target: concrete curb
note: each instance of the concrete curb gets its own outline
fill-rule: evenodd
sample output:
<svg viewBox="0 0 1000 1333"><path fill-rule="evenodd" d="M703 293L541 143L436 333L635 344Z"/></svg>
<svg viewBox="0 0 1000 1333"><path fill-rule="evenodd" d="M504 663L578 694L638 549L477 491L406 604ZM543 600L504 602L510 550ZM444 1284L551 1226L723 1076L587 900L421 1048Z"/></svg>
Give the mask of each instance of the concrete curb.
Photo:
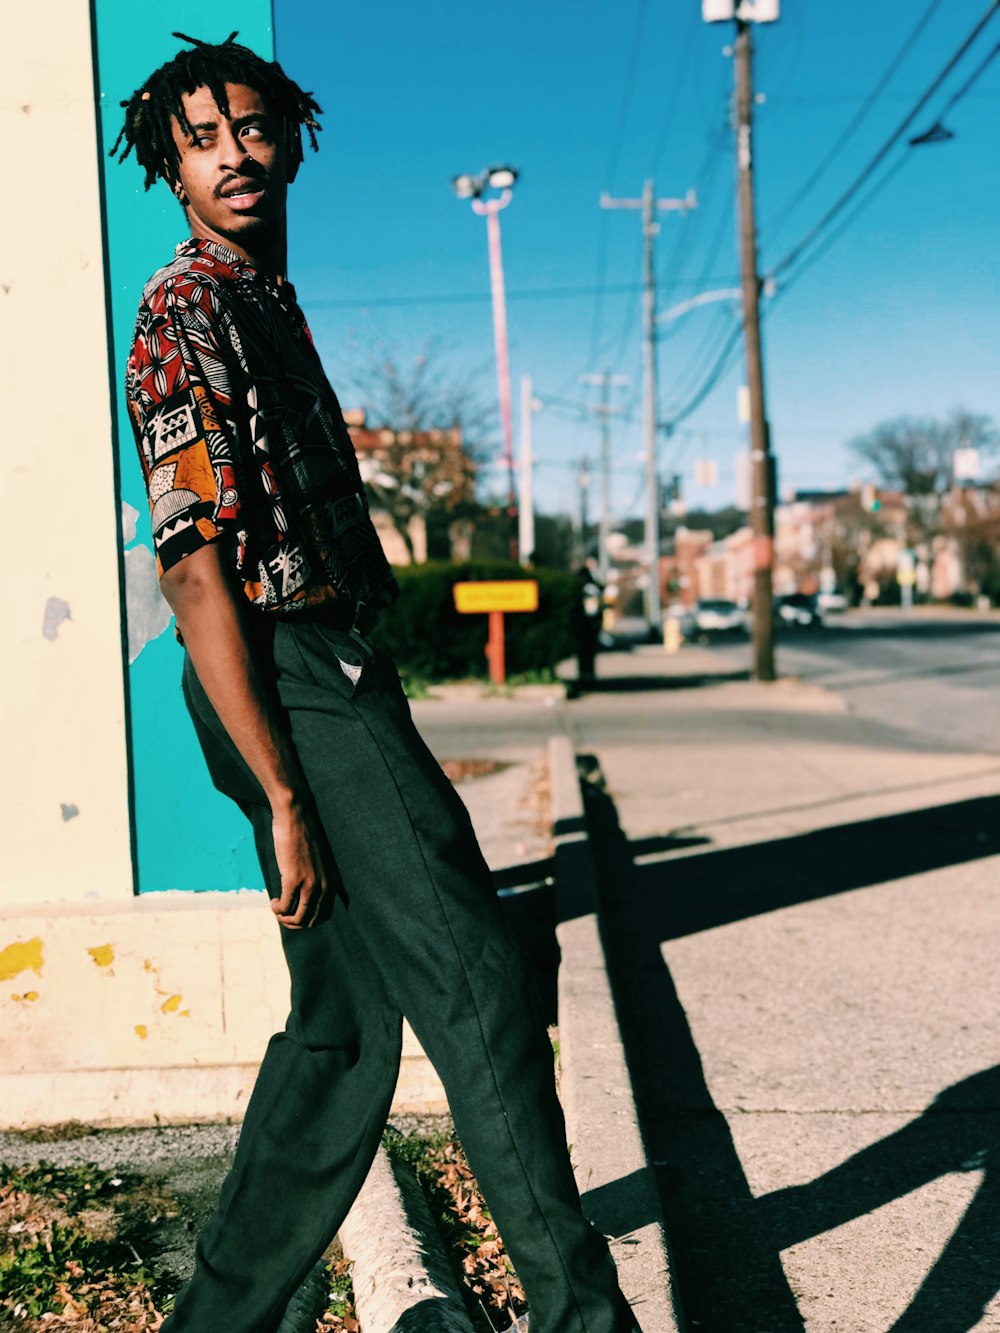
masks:
<svg viewBox="0 0 1000 1333"><path fill-rule="evenodd" d="M345 1256L353 1262L352 1276L357 1314L363 1333L466 1333L473 1329L453 1278L420 1185L412 1171L401 1164L392 1162L380 1148L366 1181L338 1234Z"/></svg>
<svg viewBox="0 0 1000 1333"><path fill-rule="evenodd" d="M548 748L555 850L557 933L561 955L558 984L561 1090L575 1172L588 1216L609 1237L622 1288L646 1333L679 1333L679 1300L672 1277L669 1250L655 1181L646 1155L608 975L597 915L597 882L573 748L567 736L553 736Z"/></svg>

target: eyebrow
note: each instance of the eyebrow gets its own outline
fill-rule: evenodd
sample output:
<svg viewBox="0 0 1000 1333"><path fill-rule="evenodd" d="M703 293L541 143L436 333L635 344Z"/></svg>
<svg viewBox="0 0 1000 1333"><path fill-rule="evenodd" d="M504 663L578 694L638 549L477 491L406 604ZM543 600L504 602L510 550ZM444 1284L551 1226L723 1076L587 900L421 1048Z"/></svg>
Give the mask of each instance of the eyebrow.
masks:
<svg viewBox="0 0 1000 1333"><path fill-rule="evenodd" d="M268 119L266 112L254 112L238 118L231 119L231 124L238 129L252 123ZM216 120L191 123L189 127L191 132L206 131L216 129L220 121Z"/></svg>

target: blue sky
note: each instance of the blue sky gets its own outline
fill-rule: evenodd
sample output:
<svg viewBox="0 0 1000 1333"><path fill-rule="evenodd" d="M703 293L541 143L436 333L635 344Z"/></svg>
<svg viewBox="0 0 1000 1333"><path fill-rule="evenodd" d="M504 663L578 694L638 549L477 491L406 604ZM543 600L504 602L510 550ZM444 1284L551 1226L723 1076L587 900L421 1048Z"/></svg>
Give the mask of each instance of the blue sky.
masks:
<svg viewBox="0 0 1000 1333"><path fill-rule="evenodd" d="M326 111L319 155L309 155L290 198L291 272L334 384L345 384L374 341L391 344L405 361L434 339L457 370L480 374L485 393L495 393L485 225L449 188L452 175L507 161L523 173L502 222L513 377L529 372L544 405L535 422L539 508L570 513L575 505L575 459L597 450L596 427L557 402L596 401L579 377L606 368L634 379L617 400L636 417L615 430L614 499L617 515L641 512L640 292L612 290L639 283L639 215L598 209L601 190L636 197L651 173L660 197L698 190L702 206L688 217L663 214L657 254L660 308L736 278L732 139L726 128L732 75L729 25L704 25L699 0L510 0L502 5L324 0L274 0L277 56ZM908 159L885 189L774 308L764 327L768 404L782 488L838 486L859 474L844 442L885 418L907 413L941 415L958 404L999 417L998 336L1000 330L999 58L946 120L956 137L947 143L895 151ZM939 0L923 32L859 131L800 206L786 208L909 37L931 0L784 0L781 22L756 28L756 166L763 269L779 259L854 179L983 14L987 0ZM735 403L742 373L739 361L661 452L663 470L683 472L689 504L719 505L733 496L735 455L745 442ZM719 303L675 322L659 350L661 418L687 399L731 327L731 309ZM1000 37L1000 15L910 131L921 131ZM693 461L707 455L718 463L721 484L711 491L693 488Z"/></svg>

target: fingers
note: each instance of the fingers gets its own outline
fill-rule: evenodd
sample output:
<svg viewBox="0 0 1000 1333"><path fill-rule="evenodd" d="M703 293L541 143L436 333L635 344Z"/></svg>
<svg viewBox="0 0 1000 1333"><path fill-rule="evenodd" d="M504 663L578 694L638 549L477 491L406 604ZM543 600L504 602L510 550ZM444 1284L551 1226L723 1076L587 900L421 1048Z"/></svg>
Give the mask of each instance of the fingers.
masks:
<svg viewBox="0 0 1000 1333"><path fill-rule="evenodd" d="M289 929L298 929L311 927L317 921L320 906L327 889L325 880L306 885L283 885L283 891L280 898L271 900L271 909L282 926Z"/></svg>

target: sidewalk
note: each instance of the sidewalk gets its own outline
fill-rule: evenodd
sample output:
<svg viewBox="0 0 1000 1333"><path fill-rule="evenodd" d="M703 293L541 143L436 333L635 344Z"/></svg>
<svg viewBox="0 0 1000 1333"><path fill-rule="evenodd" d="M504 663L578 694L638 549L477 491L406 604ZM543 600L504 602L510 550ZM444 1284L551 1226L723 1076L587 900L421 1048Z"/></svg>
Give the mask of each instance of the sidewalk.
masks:
<svg viewBox="0 0 1000 1333"><path fill-rule="evenodd" d="M886 1333L952 1333L1000 1329L995 1243L1000 1211L990 1172L1000 1134L1000 1079L996 1025L1000 994L993 928L1000 871L1000 768L995 755L942 752L853 716L835 694L785 681L772 686L720 681L697 691L664 688L681 676L711 676L709 655L688 647L674 659L646 648L600 658L602 678L657 675L656 689L589 694L571 706L570 727L588 770L588 810L604 895L604 930L648 1147L655 1163L688 1326L710 1333Z"/></svg>

